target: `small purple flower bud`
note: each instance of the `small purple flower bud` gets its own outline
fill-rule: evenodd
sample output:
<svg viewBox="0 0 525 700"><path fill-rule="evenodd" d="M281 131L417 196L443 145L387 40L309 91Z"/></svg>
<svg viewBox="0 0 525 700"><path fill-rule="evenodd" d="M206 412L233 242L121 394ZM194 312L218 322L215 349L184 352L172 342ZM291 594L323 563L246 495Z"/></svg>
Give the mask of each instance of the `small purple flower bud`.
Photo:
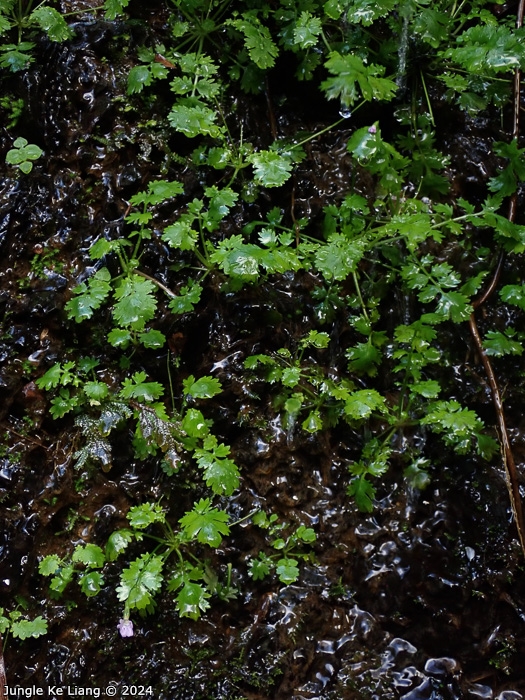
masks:
<svg viewBox="0 0 525 700"><path fill-rule="evenodd" d="M368 132L371 134L375 134L377 131L377 129L375 125L371 125L373 126L369 127Z"/></svg>
<svg viewBox="0 0 525 700"><path fill-rule="evenodd" d="M119 623L117 627L120 634L122 638L132 637L134 633L133 626L133 622L128 619L120 619Z"/></svg>

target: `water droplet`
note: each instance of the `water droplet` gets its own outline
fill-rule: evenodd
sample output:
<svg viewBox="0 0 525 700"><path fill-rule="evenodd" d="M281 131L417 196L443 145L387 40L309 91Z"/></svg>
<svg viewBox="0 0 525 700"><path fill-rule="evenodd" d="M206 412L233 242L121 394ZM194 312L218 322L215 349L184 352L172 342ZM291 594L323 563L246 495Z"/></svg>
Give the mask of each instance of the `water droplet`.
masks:
<svg viewBox="0 0 525 700"><path fill-rule="evenodd" d="M346 119L350 118L352 114L352 113L351 109L345 106L341 106L341 108L339 112L340 116Z"/></svg>

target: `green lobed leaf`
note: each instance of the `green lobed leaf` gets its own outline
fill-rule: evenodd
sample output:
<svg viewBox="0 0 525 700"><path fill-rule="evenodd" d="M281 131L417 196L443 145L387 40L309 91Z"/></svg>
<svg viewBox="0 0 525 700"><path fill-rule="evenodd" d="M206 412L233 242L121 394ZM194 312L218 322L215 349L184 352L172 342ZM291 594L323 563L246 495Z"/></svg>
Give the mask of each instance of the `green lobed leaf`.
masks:
<svg viewBox="0 0 525 700"><path fill-rule="evenodd" d="M278 187L285 183L291 176L292 162L290 158L268 150L262 150L249 156L247 160L252 163L254 170L255 181L260 184L266 187Z"/></svg>
<svg viewBox="0 0 525 700"><path fill-rule="evenodd" d="M13 637L23 640L32 637L37 638L47 633L48 630L47 626L47 622L43 617L39 616L32 620L26 620L22 619L11 623L11 633Z"/></svg>
<svg viewBox="0 0 525 700"><path fill-rule="evenodd" d="M502 288L499 293L502 301L517 307L525 311L525 284L520 285L507 285Z"/></svg>
<svg viewBox="0 0 525 700"><path fill-rule="evenodd" d="M237 466L232 459L219 458L215 455L205 450L197 449L194 454L200 467L203 469L203 476L207 485L218 495L231 495L239 485L239 471Z"/></svg>
<svg viewBox="0 0 525 700"><path fill-rule="evenodd" d="M340 234L333 234L326 245L319 246L315 252L314 259L316 267L328 281L334 280L341 281L345 280L349 275L355 271L364 253L364 244L359 241L350 241L344 236Z"/></svg>
<svg viewBox="0 0 525 700"><path fill-rule="evenodd" d="M105 556L108 561L115 561L118 557L128 546L133 540L135 536L131 530L125 528L113 532L108 539L106 546Z"/></svg>
<svg viewBox="0 0 525 700"><path fill-rule="evenodd" d="M125 327L128 326L137 331L142 331L146 323L154 317L157 305L154 295L157 287L149 280L137 275L133 275L122 279L115 289L115 297L117 300L113 310L113 316L118 324Z"/></svg>
<svg viewBox="0 0 525 700"><path fill-rule="evenodd" d="M297 561L296 559L286 557L277 561L276 572L281 582L289 585L295 582L299 577L299 570L297 566Z"/></svg>
<svg viewBox="0 0 525 700"><path fill-rule="evenodd" d="M255 581L264 579L269 574L273 564L272 560L267 555L260 551L258 558L250 560L248 572L250 577Z"/></svg>
<svg viewBox="0 0 525 700"><path fill-rule="evenodd" d="M483 342L483 346L487 355L498 357L506 355L517 355L521 356L523 352L523 346L519 341L514 339L516 332L513 328L507 327L504 333L497 331L488 331Z"/></svg>
<svg viewBox="0 0 525 700"><path fill-rule="evenodd" d="M77 545L72 556L72 561L82 563L89 568L101 568L105 563L105 558L104 551L98 546L90 543L85 545Z"/></svg>
<svg viewBox="0 0 525 700"><path fill-rule="evenodd" d="M133 398L149 402L156 400L164 394L164 388L159 382L145 382L146 376L145 372L136 372L131 379L126 377L123 382L123 387L119 395L126 399Z"/></svg>
<svg viewBox="0 0 525 700"><path fill-rule="evenodd" d="M98 594L104 585L104 578L100 572L91 571L79 577L79 584L82 591L86 597L92 597L98 595Z"/></svg>
<svg viewBox="0 0 525 700"><path fill-rule="evenodd" d="M373 500L375 496L375 487L367 480L365 476L361 476L353 479L350 483L347 490L348 495L354 498L360 511L365 512L372 512L373 508Z"/></svg>
<svg viewBox="0 0 525 700"><path fill-rule="evenodd" d="M60 567L62 563L61 559L55 554L45 556L39 564L39 573L44 576L49 576L54 574Z"/></svg>
<svg viewBox="0 0 525 700"><path fill-rule="evenodd" d="M354 392L346 399L344 411L346 416L351 419L360 420L367 418L375 411L383 412L385 409L385 398L375 390L364 389Z"/></svg>
<svg viewBox="0 0 525 700"><path fill-rule="evenodd" d="M210 606L208 600L211 596L202 585L188 581L185 582L176 599L176 607L181 617L188 617L196 621L200 617L201 613L206 611Z"/></svg>
<svg viewBox="0 0 525 700"><path fill-rule="evenodd" d="M104 3L105 15L108 20L114 20L119 14L123 14L124 8L128 6L130 0L105 0Z"/></svg>
<svg viewBox="0 0 525 700"><path fill-rule="evenodd" d="M229 535L229 528L227 524L229 517L226 513L215 508L211 508L211 503L210 499L201 499L199 502L194 504L193 510L186 513L179 521L183 528L185 534L190 540L195 539L203 544L207 544L212 547L218 547L222 541L222 536Z"/></svg>
<svg viewBox="0 0 525 700"><path fill-rule="evenodd" d="M157 503L146 502L136 506L131 507L127 515L127 517L132 527L138 529L143 529L156 522L165 523L165 513L161 506Z"/></svg>
<svg viewBox="0 0 525 700"><path fill-rule="evenodd" d="M187 313L193 311L195 306L200 300L202 292L202 286L194 280L189 280L186 286L181 287L179 295L169 301L169 308L173 313L178 314Z"/></svg>
<svg viewBox="0 0 525 700"><path fill-rule="evenodd" d="M245 45L251 59L259 68L264 70L273 67L278 53L278 48L273 41L269 31L254 14L247 12L243 14L243 19L228 20L225 24L233 27L244 34L244 39Z"/></svg>
<svg viewBox="0 0 525 700"><path fill-rule="evenodd" d="M179 104L174 106L168 116L168 120L171 126L176 130L191 138L201 135L205 135L217 138L222 134L223 129L215 124L217 113L204 105L192 106Z"/></svg>
<svg viewBox="0 0 525 700"><path fill-rule="evenodd" d="M136 66L131 69L128 75L128 79L127 94L136 94L142 92L144 86L148 86L152 83L152 78L150 70L148 66L140 65L142 66Z"/></svg>
<svg viewBox="0 0 525 700"><path fill-rule="evenodd" d="M84 384L82 388L89 400L90 405L94 406L99 405L104 399L108 397L109 393L109 389L107 384L103 382L95 381L89 381Z"/></svg>
<svg viewBox="0 0 525 700"><path fill-rule="evenodd" d="M351 53L343 55L336 51L332 51L324 66L333 76L321 82L321 89L325 92L328 99L339 99L342 105L346 107L353 105L359 96L358 87L365 100L391 100L399 88L394 81L381 77L385 70L384 66L374 65L366 65L360 57Z"/></svg>
<svg viewBox="0 0 525 700"><path fill-rule="evenodd" d="M145 553L131 563L132 564L121 573L120 584L116 589L118 598L121 602L125 602L128 608L142 610L152 605L153 601L153 594L159 590L162 584L162 577L163 559L159 556Z"/></svg>
<svg viewBox="0 0 525 700"><path fill-rule="evenodd" d="M304 49L310 48L316 45L319 37L322 31L322 27L321 20L317 17L313 16L309 11L303 11L296 22L293 33L294 43Z"/></svg>
<svg viewBox="0 0 525 700"><path fill-rule="evenodd" d="M73 32L67 24L63 16L58 11L51 7L47 6L40 6L32 12L30 17L44 30L51 41L61 42L73 37Z"/></svg>
<svg viewBox="0 0 525 700"><path fill-rule="evenodd" d="M192 374L183 381L184 393L193 397L201 399L211 398L222 392L222 388L219 380L209 376L205 376L195 380L194 376Z"/></svg>

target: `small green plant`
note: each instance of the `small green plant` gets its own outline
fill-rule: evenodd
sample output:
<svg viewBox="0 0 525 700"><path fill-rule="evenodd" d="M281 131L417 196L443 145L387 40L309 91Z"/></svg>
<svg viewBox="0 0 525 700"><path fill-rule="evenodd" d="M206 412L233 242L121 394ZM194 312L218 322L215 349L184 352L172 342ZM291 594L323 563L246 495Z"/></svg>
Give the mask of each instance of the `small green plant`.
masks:
<svg viewBox="0 0 525 700"><path fill-rule="evenodd" d="M129 527L115 531L108 539L105 549L93 544L77 545L70 558L61 559L57 554L48 555L41 560L39 570L42 575L51 577L50 588L52 596L60 596L75 578L86 597L96 596L105 585L103 570L106 564L118 560L133 542L151 542L153 549L142 554L123 569L116 592L119 601L123 603L123 617L119 625L121 636L131 636L130 616L133 611L151 613L155 607L155 601L163 586L169 594L175 594L175 608L180 616L196 619L210 607L209 599L214 596L226 601L236 597L237 593L232 581L232 565L226 565L223 582L208 560L206 552L219 547L234 525L226 512L213 507L209 498L197 501L191 510L178 520L178 527L173 528L160 504L148 502L132 507L127 515ZM250 575L256 580L265 578L273 567L283 584L292 584L299 577L298 558L310 559L312 554L299 551L301 545L315 542L316 536L312 529L299 526L287 539L277 538L270 544L279 553L268 555L262 552L250 564ZM287 524L277 524L277 516L260 513L246 515L253 518L254 524L269 530L269 535L274 536L285 528Z"/></svg>
<svg viewBox="0 0 525 700"><path fill-rule="evenodd" d="M33 162L38 159L43 155L43 151L35 144L29 144L27 140L19 136L14 142L14 147L7 152L6 157L6 164L17 166L23 173L28 174L33 168Z"/></svg>
<svg viewBox="0 0 525 700"><path fill-rule="evenodd" d="M13 610L9 612L0 607L0 634L3 635L3 645L6 646L10 636L16 639L24 640L32 637L37 638L47 633L47 622L42 616L38 616L32 619L27 618L19 609L20 607L24 609L28 607L26 601L18 596L18 606Z"/></svg>
<svg viewBox="0 0 525 700"><path fill-rule="evenodd" d="M35 47L34 36L40 32L44 33L51 42L63 42L73 37L73 31L67 23L64 15L43 0L34 6L33 0L3 0L0 4L0 35L12 41L0 45L0 67L8 69L13 72L18 72L28 67L34 60L32 52ZM107 19L114 19L128 4L130 0L105 0L103 7Z"/></svg>

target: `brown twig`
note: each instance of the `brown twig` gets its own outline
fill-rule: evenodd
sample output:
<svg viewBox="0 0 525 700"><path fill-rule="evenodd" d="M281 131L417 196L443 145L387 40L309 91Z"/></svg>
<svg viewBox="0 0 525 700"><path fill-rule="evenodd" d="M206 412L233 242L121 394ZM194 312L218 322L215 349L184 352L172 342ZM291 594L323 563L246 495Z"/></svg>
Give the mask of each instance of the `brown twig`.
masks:
<svg viewBox="0 0 525 700"><path fill-rule="evenodd" d="M139 270L134 270L134 273L139 275L151 281L161 289L169 296L172 298L176 298L177 295L173 292L167 287L155 278Z"/></svg>
<svg viewBox="0 0 525 700"><path fill-rule="evenodd" d="M474 312L469 320L470 330L483 364L491 390L493 402L497 418L500 437L502 454L506 475L506 481L513 513L522 550L525 556L525 521L519 488L519 478L508 434L501 395L494 371L482 344L475 318Z"/></svg>
<svg viewBox="0 0 525 700"><path fill-rule="evenodd" d="M492 365L483 347L476 321L475 310L481 306L487 301L497 288L503 267L505 256L503 250L499 256L497 264L490 283L481 296L473 302L473 310L469 321L470 331L481 359L490 386L499 429L503 462L505 467L506 481L513 513L523 554L525 555L525 520L519 486L519 475L517 470L507 429L503 404L499 387ZM512 122L512 139L517 141L519 137L521 70L517 68L514 75L514 92ZM515 221L517 209L517 192L510 197L507 219L511 222ZM525 0L520 0L516 23L517 28L522 28L525 10Z"/></svg>
<svg viewBox="0 0 525 700"><path fill-rule="evenodd" d="M7 684L3 651L3 647L2 638L0 634L0 700L4 700L6 696L5 695L5 688Z"/></svg>
<svg viewBox="0 0 525 700"><path fill-rule="evenodd" d="M268 114L270 125L271 132L274 142L278 137L278 132L273 103L270 91L268 79L269 78L265 77L265 94L267 105Z"/></svg>
<svg viewBox="0 0 525 700"><path fill-rule="evenodd" d="M33 444L37 445L41 447L45 450L49 450L50 448L41 442L26 435L21 434L3 422L0 426L1 428L6 430L17 437L25 441L31 442Z"/></svg>

